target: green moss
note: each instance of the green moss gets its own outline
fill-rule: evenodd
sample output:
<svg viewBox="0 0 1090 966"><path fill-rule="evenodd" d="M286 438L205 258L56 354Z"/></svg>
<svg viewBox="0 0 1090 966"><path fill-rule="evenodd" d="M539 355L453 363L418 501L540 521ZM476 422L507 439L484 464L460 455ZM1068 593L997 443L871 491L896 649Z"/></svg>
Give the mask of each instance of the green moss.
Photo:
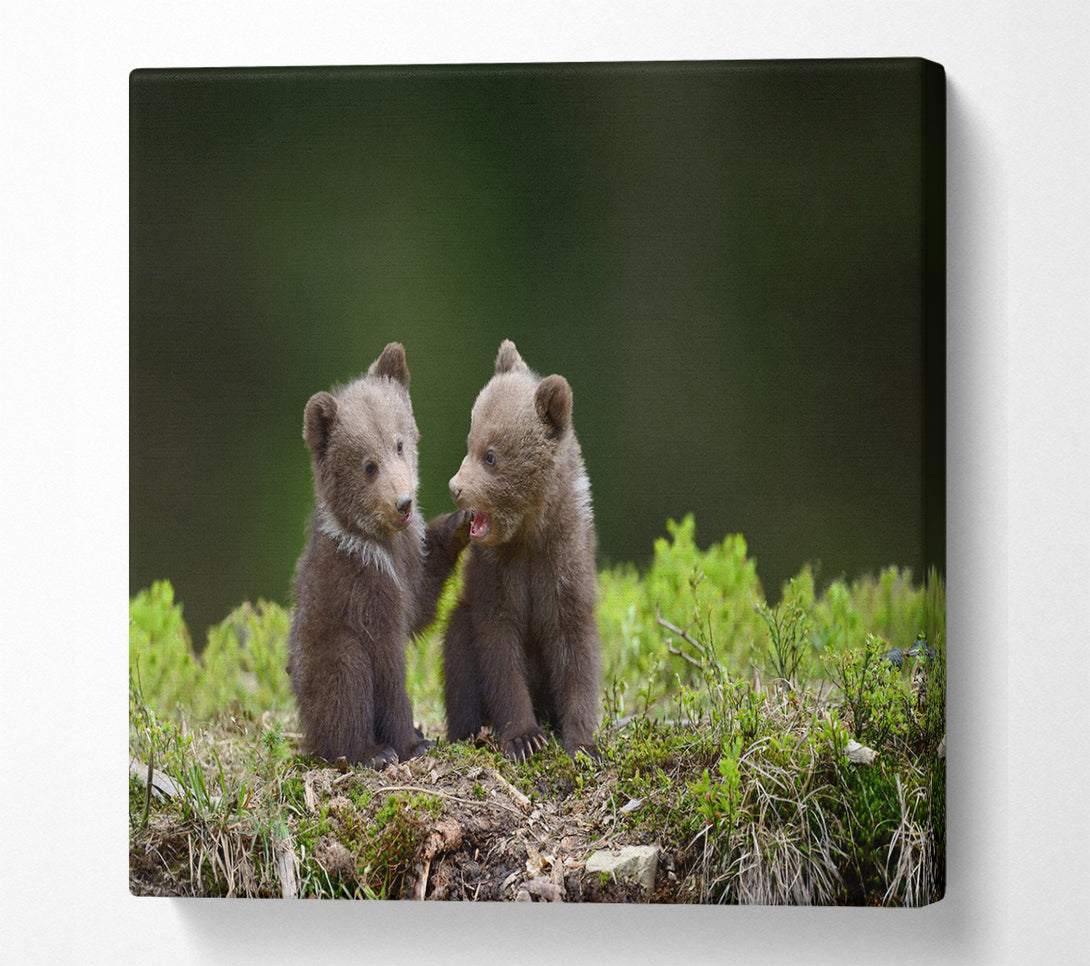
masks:
<svg viewBox="0 0 1090 966"><path fill-rule="evenodd" d="M400 793L390 796L371 821L359 833L359 862L366 882L378 898L404 898L407 887L411 885L409 877L414 859L424 839L434 827L434 820L442 813L442 800L435 796L424 794Z"/></svg>

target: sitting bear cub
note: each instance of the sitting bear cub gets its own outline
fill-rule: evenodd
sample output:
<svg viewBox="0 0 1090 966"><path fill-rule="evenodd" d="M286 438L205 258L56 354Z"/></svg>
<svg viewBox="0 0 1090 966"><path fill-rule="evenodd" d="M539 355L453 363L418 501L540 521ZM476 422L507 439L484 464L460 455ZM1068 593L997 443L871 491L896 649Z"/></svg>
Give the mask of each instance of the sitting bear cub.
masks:
<svg viewBox="0 0 1090 966"><path fill-rule="evenodd" d="M294 587L296 604L291 626L289 672L305 736L304 751L332 761L342 755L351 763L367 763L378 767L424 753L429 744L415 728L405 682L407 640L434 618L439 594L468 540L468 515L457 512L437 517L425 528L415 509L418 433L408 393L409 375L403 346L391 342L364 375L334 393L317 392L305 405L304 438L311 454L316 500L308 544L297 566Z"/></svg>
<svg viewBox="0 0 1090 966"><path fill-rule="evenodd" d="M451 617L444 641L445 698L450 741L470 738L486 723L492 727L505 754L518 761L529 757L546 744L539 722L549 721L569 755L582 750L597 759L598 698L600 653L595 615L595 535L588 479L572 423L572 390L559 374L541 378L530 370L510 340L499 348L494 375L473 404L467 454L449 486L456 505L473 515L462 596Z"/></svg>

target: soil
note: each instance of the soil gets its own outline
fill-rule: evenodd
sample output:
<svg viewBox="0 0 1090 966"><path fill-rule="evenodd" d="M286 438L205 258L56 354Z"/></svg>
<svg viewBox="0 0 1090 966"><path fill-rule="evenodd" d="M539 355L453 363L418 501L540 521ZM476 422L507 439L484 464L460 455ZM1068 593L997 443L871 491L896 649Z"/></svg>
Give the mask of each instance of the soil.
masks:
<svg viewBox="0 0 1090 966"><path fill-rule="evenodd" d="M372 808L379 808L386 796L402 791L436 795L443 803L442 813L416 850L410 873L405 876L401 897L459 901L554 901L665 902L678 901L678 881L671 856L660 856L654 894L649 895L634 882L602 880L602 875L584 873L585 860L596 851L613 849L630 842L614 842L608 831L615 818L603 796L570 794L558 801L526 796L488 764L459 768L425 757L389 766L383 772L355 771L341 774L332 768L309 773L305 778L319 800L325 800L334 813L365 788L372 791Z"/></svg>

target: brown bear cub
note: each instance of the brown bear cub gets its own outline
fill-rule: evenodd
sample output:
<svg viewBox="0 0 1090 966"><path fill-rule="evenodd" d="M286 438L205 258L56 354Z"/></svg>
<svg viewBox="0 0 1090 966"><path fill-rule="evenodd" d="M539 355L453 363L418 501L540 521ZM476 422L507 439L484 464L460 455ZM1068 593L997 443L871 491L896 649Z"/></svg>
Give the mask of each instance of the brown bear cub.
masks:
<svg viewBox="0 0 1090 966"><path fill-rule="evenodd" d="M434 619L438 597L468 539L469 515L457 512L436 517L426 528L415 510L418 432L409 398L409 373L403 346L391 342L364 375L334 393L318 392L306 404L303 435L311 455L316 499L309 540L296 570L288 668L305 736L304 751L332 761L343 755L349 763L366 763L378 767L424 753L430 743L415 729L407 691L405 650L409 637Z"/></svg>
<svg viewBox="0 0 1090 966"><path fill-rule="evenodd" d="M470 556L466 563L462 596L450 620L444 641L445 698L450 741L467 739L488 723L507 757L524 761L546 744L539 722L548 722L559 735L562 747L573 757L580 749L598 758L594 735L599 723L600 650L595 615L595 535L588 478L572 423L572 390L559 374L542 378L530 370L511 341L501 343L493 376L473 404L467 454L449 487L458 507L472 514Z"/></svg>

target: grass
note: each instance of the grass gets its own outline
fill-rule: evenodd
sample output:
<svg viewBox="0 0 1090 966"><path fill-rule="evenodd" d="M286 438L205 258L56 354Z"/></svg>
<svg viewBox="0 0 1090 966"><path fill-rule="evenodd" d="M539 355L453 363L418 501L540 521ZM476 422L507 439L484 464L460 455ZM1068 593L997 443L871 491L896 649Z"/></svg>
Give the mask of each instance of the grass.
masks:
<svg viewBox="0 0 1090 966"><path fill-rule="evenodd" d="M130 887L139 894L396 898L429 890L428 897L509 898L531 878L541 894L618 899L579 877L582 863L594 848L658 842L669 865L656 884L656 902L921 905L941 897L945 888L945 762L937 753L945 732L945 602L942 581L932 572L921 585L897 569L817 590L809 568L784 585L778 605L769 605L740 535L699 550L692 516L669 526L645 572L622 566L599 574L599 614L604 672L602 762L568 758L554 743L525 764L508 763L491 743L440 745L430 755L383 771L337 769L297 754L298 727L285 668L289 613L274 603L244 604L214 629L198 658L169 582L156 583L130 601ZM410 644L408 686L418 719L431 738L442 735L441 628L456 592L457 577L447 589L436 625ZM879 753L873 766L854 765L846 755L850 739ZM906 655L899 667L885 657L893 647Z"/></svg>

